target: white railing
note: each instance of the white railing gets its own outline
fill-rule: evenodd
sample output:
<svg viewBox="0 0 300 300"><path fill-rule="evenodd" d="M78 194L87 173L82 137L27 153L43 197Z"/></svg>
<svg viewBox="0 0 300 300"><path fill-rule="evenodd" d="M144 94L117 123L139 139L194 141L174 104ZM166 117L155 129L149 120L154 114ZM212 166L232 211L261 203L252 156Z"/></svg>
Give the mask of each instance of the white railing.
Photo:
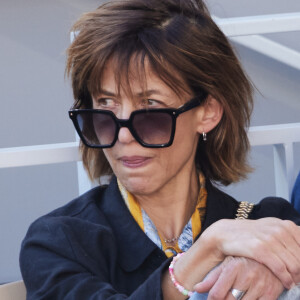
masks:
<svg viewBox="0 0 300 300"><path fill-rule="evenodd" d="M289 123L291 124L286 124L263 126L259 126L251 127L249 131L249 139L252 146L258 146L273 145L274 159L274 164L276 195L290 200L293 185L296 177L294 162L294 144L300 142L300 123Z"/></svg>
<svg viewBox="0 0 300 300"><path fill-rule="evenodd" d="M259 34L276 33L283 32L296 31L300 30L300 12L293 13L276 14L268 15L261 15L241 17L227 18L219 18L213 15L213 18L218 25L222 30L227 37L239 36L254 35Z"/></svg>
<svg viewBox="0 0 300 300"><path fill-rule="evenodd" d="M300 123L291 123L291 124L260 126L251 127L249 131L249 138L252 146L260 146L271 145L274 149L274 159L276 195L290 200L290 197L293 184L296 175L294 169L294 154L293 147L294 143L300 142ZM78 162L79 193L82 193L91 187L91 183L87 179L87 177L83 170L78 151L78 142L64 143L45 145L31 146L0 149L0 168L6 168L28 166L69 162Z"/></svg>
<svg viewBox="0 0 300 300"><path fill-rule="evenodd" d="M74 142L68 143L51 144L30 146L9 148L0 149L0 168L18 167L39 165L48 164L68 162L72 162L80 160L80 157L78 151L78 143Z"/></svg>
<svg viewBox="0 0 300 300"><path fill-rule="evenodd" d="M284 32L300 31L300 12L292 13L252 16L248 17L224 18L213 17L216 22L225 34L233 41L244 46L294 68L300 70L300 53L297 51L260 35L261 34Z"/></svg>

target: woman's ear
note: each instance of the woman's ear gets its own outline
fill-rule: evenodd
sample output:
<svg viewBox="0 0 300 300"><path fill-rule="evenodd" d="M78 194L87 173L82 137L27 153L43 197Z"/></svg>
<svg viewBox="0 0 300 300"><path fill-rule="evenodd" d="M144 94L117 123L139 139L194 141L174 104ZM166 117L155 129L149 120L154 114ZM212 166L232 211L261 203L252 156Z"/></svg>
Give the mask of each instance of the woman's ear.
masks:
<svg viewBox="0 0 300 300"><path fill-rule="evenodd" d="M215 127L217 126L221 119L223 115L223 105L210 95L209 95L204 105L203 105L198 108L197 117L197 131L200 133L206 133L210 131Z"/></svg>

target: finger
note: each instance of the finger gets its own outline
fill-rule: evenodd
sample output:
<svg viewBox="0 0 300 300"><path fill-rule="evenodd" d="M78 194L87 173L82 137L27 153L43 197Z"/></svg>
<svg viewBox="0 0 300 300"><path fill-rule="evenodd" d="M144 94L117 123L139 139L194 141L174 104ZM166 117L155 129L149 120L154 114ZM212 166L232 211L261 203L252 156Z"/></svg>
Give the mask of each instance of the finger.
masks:
<svg viewBox="0 0 300 300"><path fill-rule="evenodd" d="M255 299L266 300L274 300L278 299L278 298L284 289L283 286L279 280L277 282L273 281L272 280L272 284L267 285L259 281L255 282L253 282L251 286L246 292L242 300L251 300Z"/></svg>
<svg viewBox="0 0 300 300"><path fill-rule="evenodd" d="M297 262L298 265L300 262L300 245L298 242L298 238L300 241L300 232L299 227L292 222L292 221L285 220L280 222L280 226L277 226L277 229L273 229L278 232L274 236L275 241L270 238L269 243L271 245L282 245L284 248L284 252L283 249L277 249L279 254L287 252L293 257L293 262ZM287 261L289 261L289 257L287 257Z"/></svg>
<svg viewBox="0 0 300 300"><path fill-rule="evenodd" d="M293 283L297 282L299 275L300 269L300 263L297 258L297 254L293 254L293 250L291 248L295 249L294 252L300 252L300 249L291 236L287 234L284 238L280 239L280 235L277 237L270 237L269 246L272 250L272 255L265 254L265 257L270 258L275 257L280 261L282 265L285 265L286 270L290 275L292 277ZM275 272L274 274L279 277ZM270 268L272 271L274 269ZM290 286L285 286L288 288ZM267 264L267 261L264 262ZM285 270L282 271L285 272Z"/></svg>
<svg viewBox="0 0 300 300"><path fill-rule="evenodd" d="M292 247L294 253L295 252L296 253L298 258L300 257L299 246L300 248L300 226L298 226L294 223L293 222L288 220L283 220L285 221L282 221L284 228L285 226L286 231L284 234L284 238L285 236L288 240L289 238L288 245L290 247Z"/></svg>
<svg viewBox="0 0 300 300"><path fill-rule="evenodd" d="M297 226L296 224L297 229L296 229L291 232L295 233L293 235L295 240L300 247L300 226ZM294 224L292 221L293 224L288 224L291 226L295 225ZM289 222L291 221L286 221Z"/></svg>
<svg viewBox="0 0 300 300"><path fill-rule="evenodd" d="M265 260L263 257L260 262L263 263L271 269L277 277L281 279L286 288L291 288L292 285L299 280L300 272L300 248L295 238L299 233L298 228L294 223L290 221L285 221L279 220L274 224L272 232L268 235L263 238L262 241L264 244L262 249L260 249L260 253L265 256ZM276 260L270 266L271 259L276 257L277 256ZM293 282L290 282L290 277L292 278ZM271 254L267 252L271 250ZM286 274L290 272L290 276ZM284 263L285 269L283 266ZM277 261L280 260L281 262Z"/></svg>
<svg viewBox="0 0 300 300"><path fill-rule="evenodd" d="M295 284L291 274L287 268L287 267L284 261L279 257L278 256L276 251L276 253L268 251L264 251L264 249L262 249L262 251L258 258L254 258L254 259L268 267L274 274L281 281L285 288L289 289L293 287Z"/></svg>
<svg viewBox="0 0 300 300"><path fill-rule="evenodd" d="M290 249L289 246L283 246L281 250L280 255L281 260L285 263L288 271L291 275L294 283L298 282L298 281L300 278L300 263L297 258ZM300 252L300 248L296 251Z"/></svg>
<svg viewBox="0 0 300 300"><path fill-rule="evenodd" d="M209 291L215 283L219 277L222 271L222 265L219 265L216 267L211 271L208 274L204 279L203 281L199 283L194 286L194 291L198 292L199 293L204 293Z"/></svg>
<svg viewBox="0 0 300 300"><path fill-rule="evenodd" d="M265 295L267 300L276 299L280 294L280 289L284 289L281 283L274 275L270 270L254 261L248 259L242 258L235 258L237 263L236 264L238 271L236 275L236 278L231 287L236 290L236 292L240 291L245 293L243 296L243 300L255 300ZM232 294L233 292L231 288L225 298L227 300L234 300L235 298ZM216 285L215 286L217 288L221 288ZM220 299L225 299L223 298L217 298Z"/></svg>
<svg viewBox="0 0 300 300"><path fill-rule="evenodd" d="M229 262L223 266L222 271L218 279L214 285L209 292L208 299L208 300L221 299L225 299L228 295L228 293L234 284L236 280L239 269L239 263L240 263L238 258L234 258L234 260L227 261Z"/></svg>
<svg viewBox="0 0 300 300"><path fill-rule="evenodd" d="M258 299L264 294L264 290L266 287L262 279L261 281L256 284L255 282L252 282L251 285L246 292L243 298L243 300L251 300ZM269 298L269 300L271 299L273 298ZM275 300L275 298L273 299Z"/></svg>
<svg viewBox="0 0 300 300"><path fill-rule="evenodd" d="M253 262L252 261L244 258L240 258L241 262L243 263L243 267L239 268L238 271L236 278L233 284L226 297L226 300L236 300L238 295L242 292L242 299L245 300L257 300L260 294L260 291L254 288L253 287L253 283L256 279L258 274L255 271L255 269L253 269ZM259 278L261 279L259 280L263 282L263 278ZM255 264L259 264L256 262L254 262ZM250 296L248 296L249 294L249 290L250 292Z"/></svg>
<svg viewBox="0 0 300 300"><path fill-rule="evenodd" d="M299 227L292 222L290 221L283 221L286 228L286 232L290 234L285 234L285 238L282 238L282 242L285 248L285 251L289 253L289 256L287 257L288 261L288 265L287 267L291 274L295 282L298 282L300 279L300 245L297 240L300 236L300 232Z"/></svg>

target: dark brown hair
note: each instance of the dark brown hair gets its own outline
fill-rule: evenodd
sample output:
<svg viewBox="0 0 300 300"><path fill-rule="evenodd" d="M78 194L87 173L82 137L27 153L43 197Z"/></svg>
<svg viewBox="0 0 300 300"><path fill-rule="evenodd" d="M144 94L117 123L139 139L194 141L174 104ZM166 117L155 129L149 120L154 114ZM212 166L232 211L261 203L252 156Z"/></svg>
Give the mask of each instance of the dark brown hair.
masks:
<svg viewBox="0 0 300 300"><path fill-rule="evenodd" d="M67 61L66 72L71 78L75 102L74 108L89 108L92 104L91 95L95 94L101 90L101 80L104 68L108 61L113 57L118 70L115 75L119 86L130 88L129 75L133 59L136 66L136 71L142 78L145 71L145 61L148 61L153 72L169 86L178 93L188 87L195 95L200 90L204 90L220 102L225 110L222 119L216 128L209 132L205 144L200 137L196 157L196 166L205 173L207 178L226 185L244 178L250 169L246 161L249 144L246 130L248 126L253 104L252 95L252 87L227 39L211 18L207 8L201 0L123 0L107 2L94 11L83 15L75 24L71 30L76 33L76 38L67 50ZM95 179L112 172L102 150L88 148L81 143L83 163L91 178Z"/></svg>

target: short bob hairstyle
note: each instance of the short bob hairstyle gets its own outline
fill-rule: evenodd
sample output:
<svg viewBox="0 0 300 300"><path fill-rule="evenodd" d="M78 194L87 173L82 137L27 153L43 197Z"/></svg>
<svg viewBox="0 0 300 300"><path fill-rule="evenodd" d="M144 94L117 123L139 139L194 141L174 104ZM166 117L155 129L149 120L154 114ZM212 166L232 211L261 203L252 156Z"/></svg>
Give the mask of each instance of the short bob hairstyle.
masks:
<svg viewBox="0 0 300 300"><path fill-rule="evenodd" d="M187 88L195 94L200 90L204 90L222 104L224 111L222 118L218 126L208 133L206 143L200 137L195 160L197 168L203 172L208 179L226 185L244 178L251 169L247 163L247 153L249 149L249 143L246 131L249 124L253 104L252 93L253 88L243 70L227 39L212 19L204 3L200 0L124 0L107 2L94 11L83 15L73 26L72 31L76 33L76 37L68 49L67 54L66 74L71 78L75 102L73 108L92 108L92 95L96 95L101 89L101 79L106 64L112 57L116 63L116 69L115 76L120 88L130 90L130 86L128 78L133 66L140 79L145 78L145 71L146 61L156 75L179 94ZM112 174L112 170L101 149L88 148L81 143L81 150L84 165L88 172L90 178L94 180L105 174Z"/></svg>

